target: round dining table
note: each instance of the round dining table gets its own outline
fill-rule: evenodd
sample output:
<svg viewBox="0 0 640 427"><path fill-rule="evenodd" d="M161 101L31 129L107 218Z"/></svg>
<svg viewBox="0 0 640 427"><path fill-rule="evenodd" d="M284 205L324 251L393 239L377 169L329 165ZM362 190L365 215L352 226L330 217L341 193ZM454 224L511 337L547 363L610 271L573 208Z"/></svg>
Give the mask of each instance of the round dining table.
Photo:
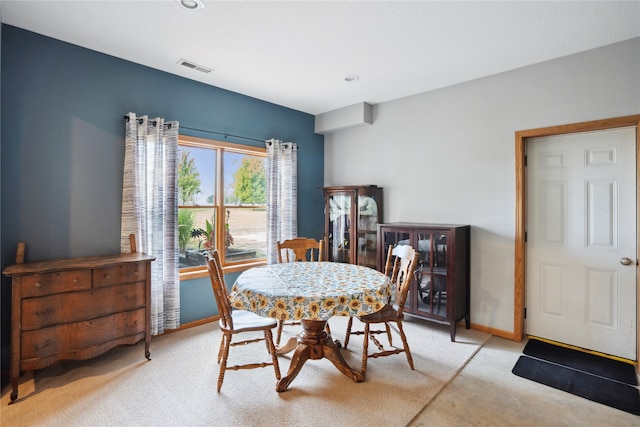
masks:
<svg viewBox="0 0 640 427"><path fill-rule="evenodd" d="M231 305L237 309L248 310L262 316L285 320L300 320L302 327L302 332L277 349L278 354L287 353L295 349L287 375L278 381L276 388L278 392L285 391L295 378L306 361L327 358L344 374L359 383L365 379L360 371L352 369L343 357L337 345L326 330L327 321L333 316L361 316L379 311L387 303L391 290L391 281L382 273L370 268L351 264L331 262L292 262L255 267L241 273L235 282L229 296Z"/></svg>

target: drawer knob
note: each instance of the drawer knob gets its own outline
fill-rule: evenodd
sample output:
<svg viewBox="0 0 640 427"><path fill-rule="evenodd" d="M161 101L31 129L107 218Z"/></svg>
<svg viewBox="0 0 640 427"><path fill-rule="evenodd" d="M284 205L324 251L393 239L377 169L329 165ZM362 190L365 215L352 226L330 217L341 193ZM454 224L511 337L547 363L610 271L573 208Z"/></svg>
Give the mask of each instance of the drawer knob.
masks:
<svg viewBox="0 0 640 427"><path fill-rule="evenodd" d="M111 277L110 274L106 274L103 276L107 279L109 279Z"/></svg>
<svg viewBox="0 0 640 427"><path fill-rule="evenodd" d="M37 282L33 285L37 288L40 288L42 286L40 282Z"/></svg>
<svg viewBox="0 0 640 427"><path fill-rule="evenodd" d="M79 279L75 278L73 279L73 283L77 283L75 284L79 283Z"/></svg>
<svg viewBox="0 0 640 427"><path fill-rule="evenodd" d="M136 276L140 275L139 274L139 271L135 271L134 274Z"/></svg>

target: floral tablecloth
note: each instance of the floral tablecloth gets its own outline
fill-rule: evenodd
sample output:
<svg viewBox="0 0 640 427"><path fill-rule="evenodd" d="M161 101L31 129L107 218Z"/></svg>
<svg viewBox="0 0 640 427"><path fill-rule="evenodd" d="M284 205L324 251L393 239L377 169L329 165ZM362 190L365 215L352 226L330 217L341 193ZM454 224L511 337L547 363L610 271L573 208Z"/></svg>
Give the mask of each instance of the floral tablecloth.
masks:
<svg viewBox="0 0 640 427"><path fill-rule="evenodd" d="M262 316L283 319L294 319L327 320L334 315L351 316L360 316L378 311L384 306L391 291L390 280L383 274L370 268L351 264L328 262L295 262L256 267L245 271L237 278L229 296L231 304L234 308L252 311Z"/></svg>

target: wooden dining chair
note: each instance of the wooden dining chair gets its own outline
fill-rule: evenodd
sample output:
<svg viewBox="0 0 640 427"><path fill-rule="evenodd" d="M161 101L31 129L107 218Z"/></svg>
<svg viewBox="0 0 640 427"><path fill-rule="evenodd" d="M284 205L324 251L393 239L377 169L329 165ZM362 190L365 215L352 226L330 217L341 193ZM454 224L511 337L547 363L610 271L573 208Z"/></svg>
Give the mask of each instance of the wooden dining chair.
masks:
<svg viewBox="0 0 640 427"><path fill-rule="evenodd" d="M220 366L217 391L220 392L224 379L225 370L251 369L269 366L274 366L276 379L280 380L281 376L271 330L277 326L277 320L270 318L262 317L252 312L243 310L232 310L229 300L228 291L225 283L221 261L218 251L214 250L213 254L208 260L208 268L215 298L220 316L219 327L223 334L218 355L218 362ZM271 356L272 362L251 363L227 367L227 362L230 346L243 345L266 340L267 349ZM239 334L263 330L264 338L251 339L242 341L233 341L233 336Z"/></svg>
<svg viewBox="0 0 640 427"><path fill-rule="evenodd" d="M286 240L281 242L277 241L276 245L278 257L278 263L291 262L304 262L323 261L324 257L324 239L316 240L311 238L298 237ZM282 330L284 325L300 325L299 321L279 319L278 323L275 344L279 346L281 340ZM327 332L330 333L329 327L327 322Z"/></svg>
<svg viewBox="0 0 640 427"><path fill-rule="evenodd" d="M281 242L276 242L276 245L279 263L287 262L308 261L323 261L324 257L324 240L322 239L318 241L312 238L296 237L296 238L285 240Z"/></svg>
<svg viewBox="0 0 640 427"><path fill-rule="evenodd" d="M352 331L353 316L349 318L345 339L344 348L346 349L351 334L358 335L364 335L363 340L362 366L361 371L364 377L366 373L367 363L368 358L374 358L402 353L406 354L410 369L415 370L410 350L402 324L404 317L403 313L409 289L419 262L419 253L407 244L394 247L389 247L385 268L385 274L391 278L393 293L386 305L380 311L367 315L357 317L360 322L364 323L364 330ZM384 346L376 339L375 335L386 333L390 349L386 351ZM403 348L393 346L391 328L401 337ZM378 351L370 354L368 352L369 338L376 346ZM374 324L384 324L385 330L373 330L369 328Z"/></svg>

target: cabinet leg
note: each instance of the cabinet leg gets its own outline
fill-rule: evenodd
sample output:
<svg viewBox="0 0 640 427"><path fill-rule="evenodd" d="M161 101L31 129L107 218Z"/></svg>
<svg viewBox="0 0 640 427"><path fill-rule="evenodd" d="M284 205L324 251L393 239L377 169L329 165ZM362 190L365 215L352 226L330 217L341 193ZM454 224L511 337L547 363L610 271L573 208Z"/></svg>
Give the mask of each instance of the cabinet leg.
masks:
<svg viewBox="0 0 640 427"><path fill-rule="evenodd" d="M11 382L12 390L10 396L10 400L9 404L11 404L17 399L18 395L18 379L17 377L13 377L11 378Z"/></svg>

